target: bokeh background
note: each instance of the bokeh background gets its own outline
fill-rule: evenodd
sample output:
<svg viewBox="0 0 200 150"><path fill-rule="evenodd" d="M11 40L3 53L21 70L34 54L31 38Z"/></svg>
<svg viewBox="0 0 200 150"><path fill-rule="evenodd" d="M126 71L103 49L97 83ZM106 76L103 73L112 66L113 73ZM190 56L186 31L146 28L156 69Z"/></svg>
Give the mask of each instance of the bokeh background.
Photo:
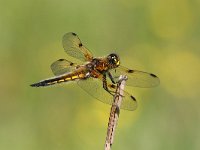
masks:
<svg viewBox="0 0 200 150"><path fill-rule="evenodd" d="M116 51L121 57L122 64L127 67L154 73L160 78L161 82L160 86L150 89L131 88L132 92L138 100L138 108L135 112L121 110L120 117L112 150L119 150L123 149L130 150L200 150L200 46L200 0L169 0L165 1L157 0L150 1L146 0L103 0L99 1L89 0L61 0L55 1L49 0L10 0L6 1L0 0L0 64L1 68L0 77L0 150L75 150L79 149L86 150L103 149L105 140L110 107L92 98L75 84L71 84L49 88L30 88L30 84L53 75L49 67L52 62L60 58L66 58L67 56L62 47L61 42L62 36L67 32L73 31L78 34L84 44L97 56L103 56Z"/></svg>

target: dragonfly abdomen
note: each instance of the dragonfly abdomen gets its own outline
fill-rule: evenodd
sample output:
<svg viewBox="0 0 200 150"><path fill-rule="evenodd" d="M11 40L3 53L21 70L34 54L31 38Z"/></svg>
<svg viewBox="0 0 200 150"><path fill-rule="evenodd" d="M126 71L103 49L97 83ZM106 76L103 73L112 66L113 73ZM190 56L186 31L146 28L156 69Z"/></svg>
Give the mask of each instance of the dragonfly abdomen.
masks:
<svg viewBox="0 0 200 150"><path fill-rule="evenodd" d="M65 82L72 81L79 79L81 79L85 78L85 75L81 73L70 73L72 74L68 74L61 76L52 78L40 81L40 82L32 84L29 86L36 87L41 87L48 86L61 83Z"/></svg>

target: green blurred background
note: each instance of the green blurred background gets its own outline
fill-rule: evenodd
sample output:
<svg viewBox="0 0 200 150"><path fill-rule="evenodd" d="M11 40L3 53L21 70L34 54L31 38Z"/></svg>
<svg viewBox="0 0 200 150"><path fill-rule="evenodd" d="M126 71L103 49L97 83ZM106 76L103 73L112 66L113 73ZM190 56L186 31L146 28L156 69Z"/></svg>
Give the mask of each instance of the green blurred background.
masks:
<svg viewBox="0 0 200 150"><path fill-rule="evenodd" d="M49 67L52 62L60 58L66 58L67 56L62 47L61 42L62 36L67 32L73 31L78 34L83 43L97 56L103 56L113 52L120 54L122 64L127 67L154 73L159 76L161 83L158 87L150 89L131 88L138 101L138 109L133 112L121 110L120 117L112 150L119 150L123 149L130 150L200 150L200 48L200 0L174 0L162 1L156 0L152 1L146 0L103 0L99 1L89 0L61 0L55 1L51 0L10 0L6 1L0 0L0 63L1 67L0 80L0 150L64 150L68 149L75 150L79 149L86 150L103 149L105 140L110 107L92 98L75 84L71 84L49 88L30 88L30 84L53 75Z"/></svg>

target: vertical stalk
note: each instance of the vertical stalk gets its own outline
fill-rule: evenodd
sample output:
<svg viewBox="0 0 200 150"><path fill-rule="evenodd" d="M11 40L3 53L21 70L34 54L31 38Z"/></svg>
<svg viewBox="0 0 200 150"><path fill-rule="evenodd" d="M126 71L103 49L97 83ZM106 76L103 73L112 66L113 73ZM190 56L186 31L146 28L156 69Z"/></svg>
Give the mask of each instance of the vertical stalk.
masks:
<svg viewBox="0 0 200 150"><path fill-rule="evenodd" d="M119 82L118 82L115 94L110 113L109 121L108 123L107 134L105 144L105 148L103 149L108 150L110 150L114 140L114 135L117 124L119 117L120 112L120 108L123 96L123 92L125 87L125 83L127 79L127 76L125 76L121 75L119 78Z"/></svg>

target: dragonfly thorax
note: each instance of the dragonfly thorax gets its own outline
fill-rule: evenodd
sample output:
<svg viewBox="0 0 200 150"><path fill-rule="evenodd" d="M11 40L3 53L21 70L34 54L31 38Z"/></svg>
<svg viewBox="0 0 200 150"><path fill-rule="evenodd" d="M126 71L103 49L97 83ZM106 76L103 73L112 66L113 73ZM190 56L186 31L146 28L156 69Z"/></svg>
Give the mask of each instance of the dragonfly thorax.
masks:
<svg viewBox="0 0 200 150"><path fill-rule="evenodd" d="M107 56L108 57L93 58L91 62L87 64L87 68L90 70L97 70L99 72L104 72L109 70L110 69L116 68L120 65L119 56L116 54L113 53Z"/></svg>

